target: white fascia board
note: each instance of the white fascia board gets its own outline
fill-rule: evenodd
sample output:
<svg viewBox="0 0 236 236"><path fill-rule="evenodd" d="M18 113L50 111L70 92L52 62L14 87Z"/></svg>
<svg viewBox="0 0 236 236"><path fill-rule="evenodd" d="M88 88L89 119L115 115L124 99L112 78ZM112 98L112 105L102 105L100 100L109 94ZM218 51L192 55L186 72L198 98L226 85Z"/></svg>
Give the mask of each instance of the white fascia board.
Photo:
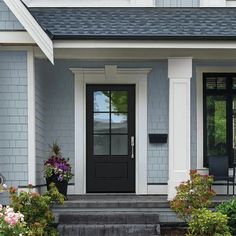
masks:
<svg viewBox="0 0 236 236"><path fill-rule="evenodd" d="M7 32L0 31L0 44L7 44L5 45L14 44L27 44L34 45L35 43L35 42L29 34L29 33L25 31L26 32L18 32L10 31L12 32L6 31Z"/></svg>
<svg viewBox="0 0 236 236"><path fill-rule="evenodd" d="M225 40L218 41L220 40L205 40L207 41L201 40L169 40L171 41L163 40L124 40L55 40L54 43L54 48L58 49L62 48L69 49L69 48L74 49L76 48L81 49L116 49L114 48L123 49L137 49L144 48L173 49L236 49L236 42L232 40Z"/></svg>
<svg viewBox="0 0 236 236"><path fill-rule="evenodd" d="M100 6L107 7L153 7L154 5L154 0L112 0L114 1L106 0L99 0L101 1L95 0L56 0L58 1L52 0L23 0L25 4L29 7L102 7Z"/></svg>
<svg viewBox="0 0 236 236"><path fill-rule="evenodd" d="M23 3L19 0L4 0L5 3L16 17L30 35L34 40L43 52L52 63L54 63L53 49L53 45L52 41L41 27L30 13Z"/></svg>

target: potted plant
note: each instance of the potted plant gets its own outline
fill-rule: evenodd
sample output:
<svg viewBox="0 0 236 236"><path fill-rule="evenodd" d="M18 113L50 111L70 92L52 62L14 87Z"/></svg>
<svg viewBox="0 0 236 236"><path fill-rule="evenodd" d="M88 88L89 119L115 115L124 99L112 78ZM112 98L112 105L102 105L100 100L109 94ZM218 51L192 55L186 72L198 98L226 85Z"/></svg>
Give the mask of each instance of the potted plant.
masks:
<svg viewBox="0 0 236 236"><path fill-rule="evenodd" d="M68 183L70 179L71 179L73 175L71 171L71 166L69 163L69 159L66 159L62 157L61 150L60 146L55 142L51 147L51 151L50 155L48 159L44 164L44 175L46 179L47 187L48 191L49 189L49 185L53 182L58 189L58 191L66 197L67 197L67 193Z"/></svg>

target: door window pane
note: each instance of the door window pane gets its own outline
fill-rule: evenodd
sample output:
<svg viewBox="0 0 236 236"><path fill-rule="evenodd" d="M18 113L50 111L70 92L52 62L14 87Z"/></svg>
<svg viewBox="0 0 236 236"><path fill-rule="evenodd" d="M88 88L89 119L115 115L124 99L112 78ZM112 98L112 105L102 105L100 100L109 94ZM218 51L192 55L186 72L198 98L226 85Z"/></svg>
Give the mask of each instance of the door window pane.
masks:
<svg viewBox="0 0 236 236"><path fill-rule="evenodd" d="M128 92L126 91L111 91L111 111L116 112L126 112L128 108Z"/></svg>
<svg viewBox="0 0 236 236"><path fill-rule="evenodd" d="M232 103L232 114L233 114L232 118L232 122L233 136L233 157L235 164L236 162L236 97L234 97Z"/></svg>
<svg viewBox="0 0 236 236"><path fill-rule="evenodd" d="M207 96L206 102L207 118L207 155L225 155L227 152L227 132L226 126L227 128L226 119L226 98L223 96Z"/></svg>
<svg viewBox="0 0 236 236"><path fill-rule="evenodd" d="M128 140L127 135L111 135L111 155L128 155Z"/></svg>
<svg viewBox="0 0 236 236"><path fill-rule="evenodd" d="M108 155L110 154L109 145L110 147L109 142L109 135L94 135L94 155Z"/></svg>
<svg viewBox="0 0 236 236"><path fill-rule="evenodd" d="M236 89L236 77L233 77L232 80L232 85L233 89Z"/></svg>
<svg viewBox="0 0 236 236"><path fill-rule="evenodd" d="M123 113L124 114L120 113L112 113L111 116L111 132L114 133L127 133L128 129L127 128L127 114Z"/></svg>
<svg viewBox="0 0 236 236"><path fill-rule="evenodd" d="M216 78L206 78L206 88L209 89L216 89L216 85L217 87L216 82Z"/></svg>
<svg viewBox="0 0 236 236"><path fill-rule="evenodd" d="M224 77L218 77L217 80L217 89L226 89L226 78Z"/></svg>
<svg viewBox="0 0 236 236"><path fill-rule="evenodd" d="M110 105L109 106L110 101L109 94L111 92L107 91L97 91L95 92L94 93L94 110L96 113L96 111L100 112L104 111L103 112L109 111Z"/></svg>
<svg viewBox="0 0 236 236"><path fill-rule="evenodd" d="M110 125L110 114L108 113L94 113L94 133L109 133L110 127L109 129Z"/></svg>

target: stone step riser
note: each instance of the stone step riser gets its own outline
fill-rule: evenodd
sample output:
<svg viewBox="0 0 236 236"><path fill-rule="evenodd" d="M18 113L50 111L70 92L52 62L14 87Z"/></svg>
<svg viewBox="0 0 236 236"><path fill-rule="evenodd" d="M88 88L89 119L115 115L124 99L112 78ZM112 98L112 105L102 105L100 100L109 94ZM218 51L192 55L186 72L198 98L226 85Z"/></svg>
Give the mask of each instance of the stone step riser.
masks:
<svg viewBox="0 0 236 236"><path fill-rule="evenodd" d="M63 214L59 216L59 223L62 224L115 224L157 224L159 221L159 217L157 213L148 213L132 212L134 213L126 212L119 213L115 212L93 212L89 213L85 212L70 215L66 214Z"/></svg>
<svg viewBox="0 0 236 236"><path fill-rule="evenodd" d="M126 225L120 224L122 225L84 225L80 224L82 225L59 225L58 228L59 234L62 236L149 236L160 235L158 231L159 231L159 226L157 225L145 225L147 224L141 225L142 224L137 225L133 224Z"/></svg>

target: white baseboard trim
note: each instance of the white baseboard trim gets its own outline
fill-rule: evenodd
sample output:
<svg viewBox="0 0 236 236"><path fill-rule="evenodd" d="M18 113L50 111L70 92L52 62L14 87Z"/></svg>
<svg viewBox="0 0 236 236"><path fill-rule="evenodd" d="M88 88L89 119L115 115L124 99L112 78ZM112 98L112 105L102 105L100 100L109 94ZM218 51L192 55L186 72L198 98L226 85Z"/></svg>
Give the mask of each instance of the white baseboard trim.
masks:
<svg viewBox="0 0 236 236"><path fill-rule="evenodd" d="M165 185L160 185L156 184L158 185L148 185L148 194L150 195L154 194L152 195L157 194L163 195L167 194L167 187L169 186Z"/></svg>

